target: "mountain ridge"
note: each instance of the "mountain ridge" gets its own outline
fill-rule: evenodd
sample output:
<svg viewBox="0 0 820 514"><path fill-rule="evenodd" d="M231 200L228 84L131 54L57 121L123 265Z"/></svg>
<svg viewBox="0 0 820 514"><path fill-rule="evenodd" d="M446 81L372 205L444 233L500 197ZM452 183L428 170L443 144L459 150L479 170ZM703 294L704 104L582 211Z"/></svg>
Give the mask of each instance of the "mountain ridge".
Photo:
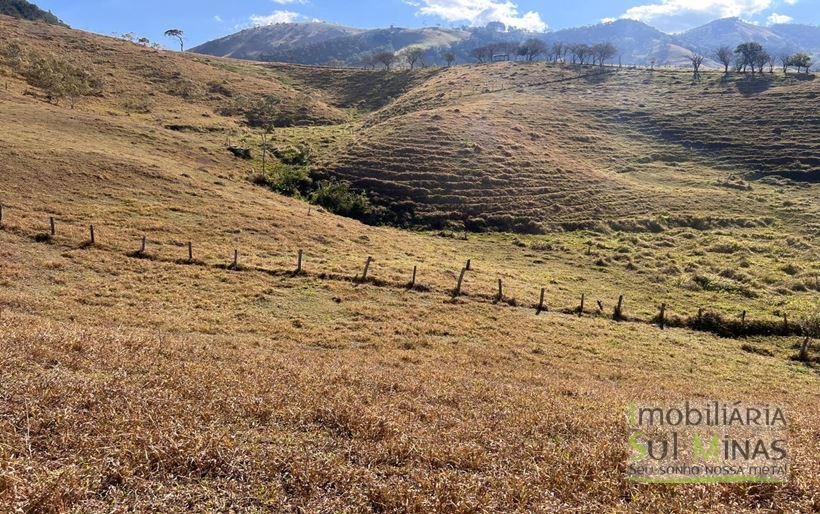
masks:
<svg viewBox="0 0 820 514"><path fill-rule="evenodd" d="M733 47L745 41L757 41L774 53L804 51L820 59L820 26L789 24L759 26L745 22L738 18L722 18L679 34L668 34L640 21L626 19L541 33L526 32L494 24L483 27L450 29L441 27L372 29L367 30L316 22L279 24L245 30L195 47L192 52L225 57L234 57L299 64L359 66L365 55L380 51L400 52L411 46L426 48L426 63L442 64L441 51L452 51L459 63L472 62L470 51L484 45L501 42L517 43L532 37L551 43L558 42L592 44L611 41L620 51L615 59L627 64L650 64L687 65L686 55L692 51L710 55L717 47L727 45ZM311 37L318 27L329 28L325 33L328 37ZM230 52L218 51L228 43L232 46ZM288 34L288 39L280 38L281 33ZM334 28L339 34L331 35Z"/></svg>

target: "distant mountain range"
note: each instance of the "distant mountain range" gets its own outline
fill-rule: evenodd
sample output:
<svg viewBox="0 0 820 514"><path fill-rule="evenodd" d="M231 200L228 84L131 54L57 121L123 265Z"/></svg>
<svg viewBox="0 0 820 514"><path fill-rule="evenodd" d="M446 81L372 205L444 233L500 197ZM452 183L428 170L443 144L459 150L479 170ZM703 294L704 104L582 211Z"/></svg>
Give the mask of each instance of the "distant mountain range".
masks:
<svg viewBox="0 0 820 514"><path fill-rule="evenodd" d="M820 27L792 24L761 26L748 23L736 18L727 18L714 21L680 34L667 34L641 22L625 19L588 26L543 33L533 33L507 28L497 22L481 28L469 27L454 29L434 27L415 29L396 28L365 30L317 22L303 23L286 23L248 29L195 47L193 52L226 57L315 65L360 65L364 56L380 51L398 52L410 46L419 46L426 49L426 63L441 63L441 51L446 49L454 53L459 63L473 62L469 51L491 43L504 42L518 43L532 36L547 42L586 43L612 42L618 49L618 58L625 64L647 64L653 61L662 65L687 65L686 56L695 51L708 56L718 47L724 45L732 47L747 41L758 41L772 54L805 51L820 61Z"/></svg>
<svg viewBox="0 0 820 514"><path fill-rule="evenodd" d="M33 4L25 0L0 0L0 14L32 21L42 21L50 24L59 25L66 25L50 12L45 11Z"/></svg>

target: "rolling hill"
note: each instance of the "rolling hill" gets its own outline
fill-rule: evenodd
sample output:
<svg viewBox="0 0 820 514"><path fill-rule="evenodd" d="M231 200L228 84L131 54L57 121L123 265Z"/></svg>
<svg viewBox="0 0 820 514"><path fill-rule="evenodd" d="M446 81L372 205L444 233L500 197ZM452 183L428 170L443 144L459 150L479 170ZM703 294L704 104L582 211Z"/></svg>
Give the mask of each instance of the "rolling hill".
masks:
<svg viewBox="0 0 820 514"><path fill-rule="evenodd" d="M798 361L798 349L817 322L820 216L817 176L817 83L812 76L743 77L706 72L697 84L688 73L513 64L386 72L265 63L155 50L107 37L0 16L0 206L0 508L16 512L440 512L669 511L812 511L820 484L820 401L816 347ZM635 401L727 397L785 408L789 421L790 479L782 484L645 485L626 479L626 406ZM373 189L387 203L411 198L420 219L447 220L443 229L370 226L258 185L262 134L245 123L243 105L272 96L284 119L267 139L277 167L290 147L306 147L314 180L341 175ZM51 100L27 68L42 54L101 79L96 90L72 102ZM464 220L507 221L520 232L464 232ZM252 150L251 160L233 157L232 145ZM613 312L622 295L623 315Z"/></svg>

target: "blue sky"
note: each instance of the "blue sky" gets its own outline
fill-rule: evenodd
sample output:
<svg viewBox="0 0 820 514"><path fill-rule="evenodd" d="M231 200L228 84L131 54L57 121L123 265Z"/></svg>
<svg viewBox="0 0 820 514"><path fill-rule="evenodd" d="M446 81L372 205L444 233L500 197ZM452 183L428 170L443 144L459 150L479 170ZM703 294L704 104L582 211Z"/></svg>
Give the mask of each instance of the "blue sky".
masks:
<svg viewBox="0 0 820 514"><path fill-rule="evenodd" d="M509 25L530 29L557 29L597 23L603 20L625 17L641 20L667 32L678 32L720 17L736 16L763 25L775 22L790 22L816 24L820 21L820 0L502 0L211 0L33 0L41 7L52 11L73 27L104 34L131 32L174 47L161 36L166 28L177 27L185 30L188 47L255 25L287 21L319 20L364 28L395 26L410 27L440 25L444 26L483 25L490 21L502 21Z"/></svg>

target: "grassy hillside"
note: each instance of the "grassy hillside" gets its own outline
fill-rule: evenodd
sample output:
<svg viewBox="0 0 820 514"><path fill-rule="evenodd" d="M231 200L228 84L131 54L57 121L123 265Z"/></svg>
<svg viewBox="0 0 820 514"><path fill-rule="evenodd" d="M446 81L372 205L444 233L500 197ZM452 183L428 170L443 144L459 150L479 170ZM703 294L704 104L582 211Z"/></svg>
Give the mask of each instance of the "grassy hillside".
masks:
<svg viewBox="0 0 820 514"><path fill-rule="evenodd" d="M820 158L817 111L804 107L813 103L818 87L811 76L727 77L711 72L696 84L689 73L586 68L573 70L542 65L503 65L461 67L444 71L417 86L380 111L368 116L345 152L322 164L322 171L347 178L365 190L413 204L420 223L437 226L449 221L465 224L471 229L533 230L592 226L599 222L642 222L653 213L672 212L692 217L714 214L761 220L777 210L777 200L758 217L759 203L748 190L781 191L782 179L817 183ZM806 191L796 183L787 190L799 197Z"/></svg>
<svg viewBox="0 0 820 514"><path fill-rule="evenodd" d="M640 72L584 79L567 70L564 83L533 84L563 72L500 66L490 69L508 83L496 94L474 87L476 68L396 74L265 65L155 51L89 34L2 19L0 29L32 51L54 52L105 77L102 94L55 106L4 64L0 99L0 356L0 505L31 512L109 512L114 505L141 511L389 511L430 512L596 510L812 510L819 485L817 352L808 364L793 360L802 336L748 334L743 340L677 328L662 331L650 321L664 302L672 322L705 309L736 323L745 310L749 329L764 321L778 327L785 313L790 334L818 313L817 184L784 180L742 181L711 153L694 153L645 130L659 119L699 138L695 125L660 109L672 81L656 74L639 107L630 107ZM275 130L272 144L310 143L318 171L350 175L355 161L414 176L394 183L453 189L430 209L471 202L497 213L496 193L512 213L564 230L532 235L371 227L259 187L249 181L260 162L237 160L225 148L233 142L254 146L259 138L229 109L235 96L272 95L304 117L302 124ZM624 478L626 404L637 399L726 398L782 404L790 418L791 481L783 485L726 485L682 488L639 485ZM205 91L211 81L236 93L173 94L180 78ZM762 106L769 91L804 91L813 81L777 85L757 96ZM477 173L497 180L494 194L463 178ZM639 122L618 121L614 108L651 114ZM459 298L450 293L467 258L472 260ZM612 309L623 293L626 321L612 321ZM366 283L355 282L368 255L374 257ZM153 102L139 111L122 103L128 98ZM813 145L796 132L783 132L797 144ZM547 312L534 313L543 286ZM294 274L298 249L303 251L303 274ZM583 292L587 301L582 317L573 312ZM727 86L726 102L746 101ZM503 298L495 299L498 278L503 280ZM378 85L394 99L377 98ZM416 288L406 287L416 266Z"/></svg>

